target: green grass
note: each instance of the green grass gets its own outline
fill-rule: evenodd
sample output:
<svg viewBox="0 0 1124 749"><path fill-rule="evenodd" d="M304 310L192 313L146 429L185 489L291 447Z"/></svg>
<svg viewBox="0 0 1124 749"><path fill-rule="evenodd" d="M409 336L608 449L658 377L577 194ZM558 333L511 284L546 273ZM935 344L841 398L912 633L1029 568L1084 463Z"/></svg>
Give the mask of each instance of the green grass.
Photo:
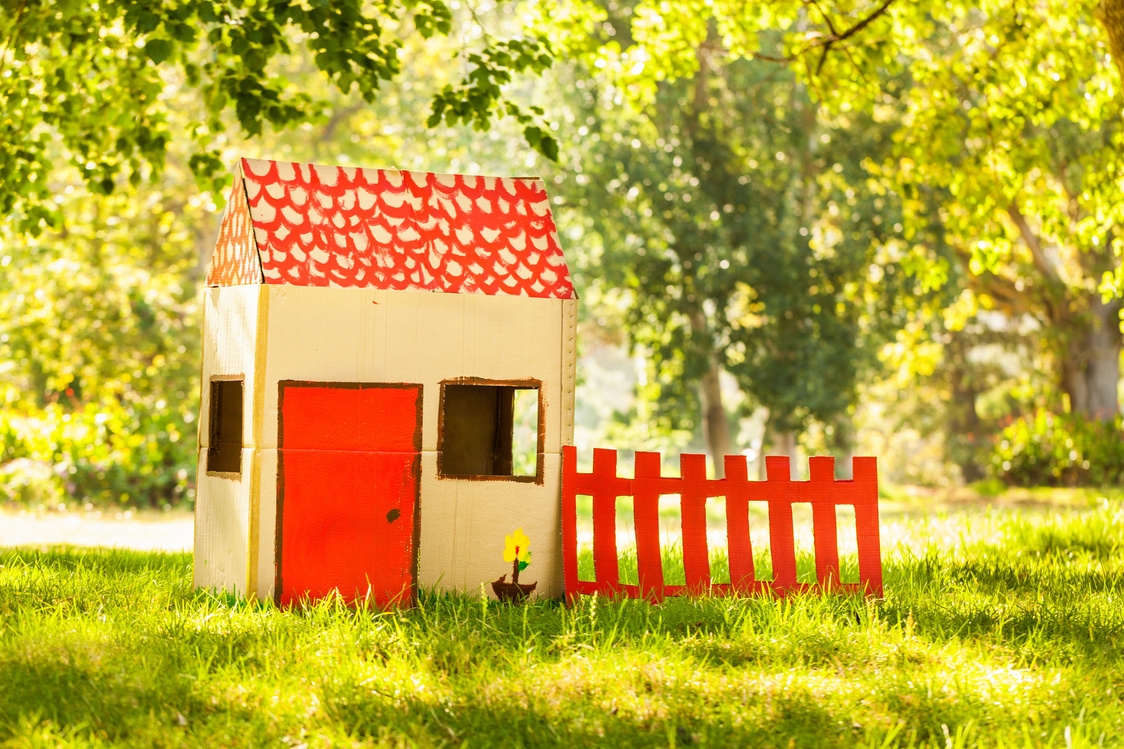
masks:
<svg viewBox="0 0 1124 749"><path fill-rule="evenodd" d="M679 599L655 606L633 601L585 600L571 609L549 602L514 608L487 603L478 597L424 594L414 610L384 614L352 610L331 601L303 610L285 611L191 590L191 556L76 549L0 551L0 746L628 746L830 747L1119 746L1124 728L1124 504L1106 502L1093 509L1045 513L965 514L909 522L903 533L912 541L887 552L885 600L840 596L769 599Z"/></svg>

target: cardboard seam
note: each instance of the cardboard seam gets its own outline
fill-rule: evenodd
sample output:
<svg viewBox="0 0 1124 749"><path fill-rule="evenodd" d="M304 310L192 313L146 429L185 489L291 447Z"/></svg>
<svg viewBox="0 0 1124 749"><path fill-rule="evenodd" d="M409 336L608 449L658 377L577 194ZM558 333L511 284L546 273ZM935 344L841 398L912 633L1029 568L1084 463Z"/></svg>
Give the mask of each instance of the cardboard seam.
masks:
<svg viewBox="0 0 1124 749"><path fill-rule="evenodd" d="M247 599L255 599L257 595L259 573L260 539L260 516L262 467L259 455L264 422L265 396L265 364L268 344L269 292L267 286L263 285L259 287L257 330L256 335L254 361L252 439L254 446L251 456L253 463L250 488L247 548Z"/></svg>

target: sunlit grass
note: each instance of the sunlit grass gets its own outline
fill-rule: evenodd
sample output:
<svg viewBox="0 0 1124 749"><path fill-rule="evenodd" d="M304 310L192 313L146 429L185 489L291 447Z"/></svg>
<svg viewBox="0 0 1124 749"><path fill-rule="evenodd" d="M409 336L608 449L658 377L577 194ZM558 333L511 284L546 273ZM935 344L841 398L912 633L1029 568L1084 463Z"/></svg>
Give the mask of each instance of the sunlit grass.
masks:
<svg viewBox="0 0 1124 749"><path fill-rule="evenodd" d="M333 600L292 612L190 589L190 556L99 550L3 551L0 558L0 742L15 746L401 746L829 746L1110 746L1124 734L1124 605L1124 505L1107 501L1092 509L1027 513L1001 512L886 521L901 541L885 552L886 597L878 602L850 596L668 600L657 607L643 602L584 599L570 609L551 601L511 609L476 597L423 594L416 609L385 614L352 610ZM800 555L801 573L815 568L810 554ZM673 543L665 551L668 568L677 560Z"/></svg>

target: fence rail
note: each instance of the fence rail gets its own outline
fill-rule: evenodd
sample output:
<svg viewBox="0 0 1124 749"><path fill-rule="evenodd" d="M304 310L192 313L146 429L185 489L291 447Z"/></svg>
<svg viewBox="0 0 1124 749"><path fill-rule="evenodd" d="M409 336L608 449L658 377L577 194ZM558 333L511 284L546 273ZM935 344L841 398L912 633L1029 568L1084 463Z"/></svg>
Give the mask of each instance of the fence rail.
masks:
<svg viewBox="0 0 1124 749"><path fill-rule="evenodd" d="M617 452L613 449L594 449L592 473L579 473L575 447L563 446L562 515L564 578L568 601L580 594L606 594L659 601L668 596L706 593L712 595L751 594L769 591L779 596L802 590L836 590L882 596L882 587L876 458L860 457L853 458L853 480L836 481L833 457L812 457L809 461L809 481L791 481L788 457L766 457L766 481L749 481L746 456L725 456L725 479L707 479L704 454L682 454L680 477L661 476L661 454L654 452L636 452L634 478L617 476ZM680 495L685 585L665 585L661 558L659 532L659 496ZM730 583L712 583L707 535L706 499L725 497ZM619 497L632 497L639 585L620 583L616 527L616 504ZM812 505L816 584L798 583L792 505L803 502ZM841 505L854 506L860 582L844 584L840 579L836 508ZM750 537L749 504L767 503L773 580L760 580L756 578ZM578 579L577 496L592 496L595 581Z"/></svg>

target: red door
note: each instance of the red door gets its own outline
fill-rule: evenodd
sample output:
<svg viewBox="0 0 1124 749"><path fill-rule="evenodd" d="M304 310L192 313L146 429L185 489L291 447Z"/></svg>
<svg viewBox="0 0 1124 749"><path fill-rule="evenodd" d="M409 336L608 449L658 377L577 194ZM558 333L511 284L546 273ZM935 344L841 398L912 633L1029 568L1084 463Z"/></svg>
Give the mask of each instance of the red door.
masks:
<svg viewBox="0 0 1124 749"><path fill-rule="evenodd" d="M420 467L421 385L281 381L279 385L279 441L276 598L280 604L322 597L336 589L346 601L366 600L382 606L411 603L416 577L416 516Z"/></svg>

